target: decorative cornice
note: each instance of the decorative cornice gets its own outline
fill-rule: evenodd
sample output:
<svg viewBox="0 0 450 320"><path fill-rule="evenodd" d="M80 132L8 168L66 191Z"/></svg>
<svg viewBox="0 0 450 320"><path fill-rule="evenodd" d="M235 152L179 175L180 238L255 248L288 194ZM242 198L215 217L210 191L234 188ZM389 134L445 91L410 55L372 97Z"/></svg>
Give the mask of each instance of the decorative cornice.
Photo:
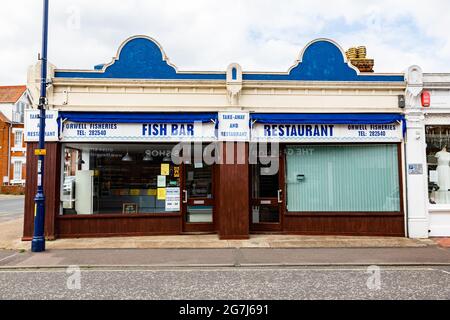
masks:
<svg viewBox="0 0 450 320"><path fill-rule="evenodd" d="M93 70L55 70L55 78L106 79L177 80L189 80L194 81L207 80L226 81L226 72L189 72L179 71L170 61L158 42L148 36L135 36L127 39L119 48L116 57L108 64L96 66ZM318 39L309 43L303 50L295 64L286 72L242 72L242 81L339 81L362 82L404 82L404 74L363 74L347 60L345 53L339 45L330 39Z"/></svg>

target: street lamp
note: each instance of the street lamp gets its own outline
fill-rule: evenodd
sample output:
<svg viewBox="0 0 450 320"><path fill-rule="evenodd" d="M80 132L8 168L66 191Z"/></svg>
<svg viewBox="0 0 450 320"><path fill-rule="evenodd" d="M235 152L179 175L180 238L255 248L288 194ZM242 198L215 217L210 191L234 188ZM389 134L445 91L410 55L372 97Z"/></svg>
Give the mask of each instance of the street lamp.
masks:
<svg viewBox="0 0 450 320"><path fill-rule="evenodd" d="M48 36L48 14L49 0L43 0L43 20L42 43L41 68L41 82L39 104L40 115L39 130L39 141L38 148L34 154L38 156L37 175L37 192L35 198L35 207L34 232L32 242L32 252L41 252L45 251L45 238L44 234L45 214L45 197L43 184L44 170L44 161L46 153L45 146L45 125L47 98L47 58Z"/></svg>

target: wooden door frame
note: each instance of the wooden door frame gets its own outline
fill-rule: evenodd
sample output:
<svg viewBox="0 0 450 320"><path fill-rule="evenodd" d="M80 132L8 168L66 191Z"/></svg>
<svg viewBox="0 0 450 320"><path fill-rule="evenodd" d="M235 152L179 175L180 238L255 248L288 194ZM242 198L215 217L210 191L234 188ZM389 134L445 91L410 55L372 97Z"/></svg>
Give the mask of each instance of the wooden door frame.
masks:
<svg viewBox="0 0 450 320"><path fill-rule="evenodd" d="M253 223L252 218L252 207L257 204L258 201L274 201L278 202L278 198L263 198L253 199L251 189L251 184L249 189L250 203L249 217L250 229L250 233L279 233L283 232L284 228L284 215L286 211L286 197L285 174L285 149L284 145L280 144L279 147L279 163L278 182L278 186L277 190L282 190L281 199L282 203L278 203L279 223ZM253 182L253 177L250 169L250 184L254 183Z"/></svg>
<svg viewBox="0 0 450 320"><path fill-rule="evenodd" d="M187 223L187 208L189 204L189 198L187 203L184 202L185 198L185 189L187 192L186 183L186 164L182 163L180 167L180 175L181 199L182 233L216 233L217 231L216 224L217 226L217 219L216 215L217 207L217 199L215 189L216 173L215 175L216 168L216 164L211 165L211 170L212 186L211 190L213 198L211 199L207 199L199 198L191 201L200 200L210 201L213 208L213 213L212 215L213 219L213 223Z"/></svg>

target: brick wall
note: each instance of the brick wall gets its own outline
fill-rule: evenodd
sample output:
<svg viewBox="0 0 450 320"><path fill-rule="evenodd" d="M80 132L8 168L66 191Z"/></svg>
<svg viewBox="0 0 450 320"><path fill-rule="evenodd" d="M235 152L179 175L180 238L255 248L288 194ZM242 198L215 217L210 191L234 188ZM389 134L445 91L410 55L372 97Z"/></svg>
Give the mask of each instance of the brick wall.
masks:
<svg viewBox="0 0 450 320"><path fill-rule="evenodd" d="M3 183L3 176L7 176L8 168L8 136L10 125L7 123L0 120L0 185L4 184Z"/></svg>
<svg viewBox="0 0 450 320"><path fill-rule="evenodd" d="M0 194L11 195L24 195L25 193L25 187L23 186L0 186Z"/></svg>

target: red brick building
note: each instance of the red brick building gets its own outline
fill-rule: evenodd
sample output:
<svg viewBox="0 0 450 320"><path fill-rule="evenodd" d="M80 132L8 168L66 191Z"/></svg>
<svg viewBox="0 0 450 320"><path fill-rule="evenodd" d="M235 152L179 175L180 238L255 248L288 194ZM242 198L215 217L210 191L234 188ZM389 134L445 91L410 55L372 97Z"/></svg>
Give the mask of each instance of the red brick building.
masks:
<svg viewBox="0 0 450 320"><path fill-rule="evenodd" d="M25 183L26 177L26 148L24 140L24 113L26 109L30 108L31 102L26 86L0 86L0 164L1 192L14 193L20 192Z"/></svg>

